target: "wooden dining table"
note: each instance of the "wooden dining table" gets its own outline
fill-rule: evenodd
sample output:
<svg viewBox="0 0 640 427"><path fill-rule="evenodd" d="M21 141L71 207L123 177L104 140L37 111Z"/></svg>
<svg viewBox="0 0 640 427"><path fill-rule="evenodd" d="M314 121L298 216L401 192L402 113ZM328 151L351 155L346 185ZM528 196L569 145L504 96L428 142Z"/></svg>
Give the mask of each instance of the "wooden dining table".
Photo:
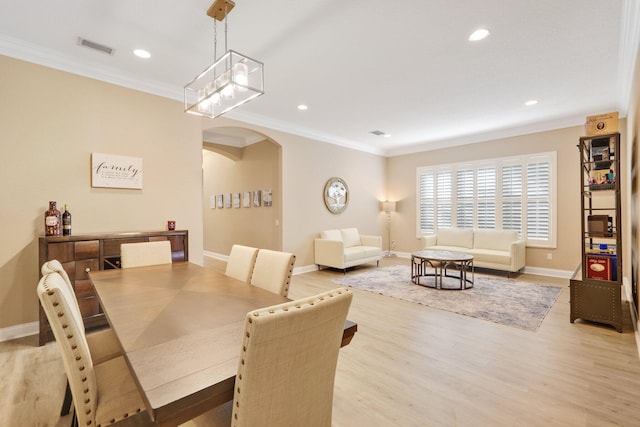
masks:
<svg viewBox="0 0 640 427"><path fill-rule="evenodd" d="M89 276L107 319L119 340L126 360L153 421L162 426L175 426L233 399L235 376L238 366L245 315L252 310L289 301L284 297L226 276L211 269L187 262L126 269L116 269L91 272ZM354 322L346 321L341 345L347 345L358 329Z"/></svg>

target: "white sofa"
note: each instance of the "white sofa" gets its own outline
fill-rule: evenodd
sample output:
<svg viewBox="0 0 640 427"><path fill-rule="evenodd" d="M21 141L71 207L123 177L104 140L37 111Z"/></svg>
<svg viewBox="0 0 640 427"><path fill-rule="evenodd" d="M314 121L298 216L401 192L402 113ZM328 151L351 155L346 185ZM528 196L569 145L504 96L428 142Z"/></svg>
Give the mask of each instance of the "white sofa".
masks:
<svg viewBox="0 0 640 427"><path fill-rule="evenodd" d="M314 239L314 250L315 262L319 268L323 266L337 268L346 271L347 268L369 262L379 262L382 256L382 236L361 235L356 228L346 228L342 229L327 230L320 232L320 238Z"/></svg>
<svg viewBox="0 0 640 427"><path fill-rule="evenodd" d="M463 252L474 256L474 266L477 267L516 272L525 267L525 240L519 239L516 231L502 230L492 230L444 228L437 230L437 234L424 237L424 250L446 250Z"/></svg>

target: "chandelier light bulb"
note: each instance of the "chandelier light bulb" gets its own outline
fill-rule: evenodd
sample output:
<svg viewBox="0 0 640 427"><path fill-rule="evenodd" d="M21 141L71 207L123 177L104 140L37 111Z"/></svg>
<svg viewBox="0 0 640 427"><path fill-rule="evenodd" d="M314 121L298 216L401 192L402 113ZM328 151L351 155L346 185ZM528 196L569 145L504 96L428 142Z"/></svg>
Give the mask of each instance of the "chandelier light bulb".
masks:
<svg viewBox="0 0 640 427"><path fill-rule="evenodd" d="M247 91L248 81L248 68L246 64L242 63L237 63L233 65L232 71L233 77L233 81L238 91L243 92Z"/></svg>

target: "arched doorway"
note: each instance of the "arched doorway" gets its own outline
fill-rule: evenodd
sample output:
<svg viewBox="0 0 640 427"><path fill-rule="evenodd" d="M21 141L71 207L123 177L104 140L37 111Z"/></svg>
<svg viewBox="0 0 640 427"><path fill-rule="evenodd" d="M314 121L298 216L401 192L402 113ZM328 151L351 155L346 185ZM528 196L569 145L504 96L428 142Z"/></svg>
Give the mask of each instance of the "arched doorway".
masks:
<svg viewBox="0 0 640 427"><path fill-rule="evenodd" d="M276 250L282 250L282 187L281 146L266 136L249 129L238 127L217 127L203 131L203 247L205 255L219 258L228 255L233 244L239 244Z"/></svg>

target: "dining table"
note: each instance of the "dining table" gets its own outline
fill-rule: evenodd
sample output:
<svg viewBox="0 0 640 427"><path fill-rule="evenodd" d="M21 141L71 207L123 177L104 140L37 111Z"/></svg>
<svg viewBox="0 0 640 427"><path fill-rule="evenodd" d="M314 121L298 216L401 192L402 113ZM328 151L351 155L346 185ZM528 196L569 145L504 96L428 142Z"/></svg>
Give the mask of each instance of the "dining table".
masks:
<svg viewBox="0 0 640 427"><path fill-rule="evenodd" d="M141 394L152 420L159 426L176 426L233 399L235 378L238 366L245 316L252 310L291 301L285 297L227 276L220 272L189 262L176 263L124 269L113 269L90 272L89 277L98 297L100 305L123 350L123 354ZM357 324L347 319L342 338L342 346L349 344L357 330Z"/></svg>

